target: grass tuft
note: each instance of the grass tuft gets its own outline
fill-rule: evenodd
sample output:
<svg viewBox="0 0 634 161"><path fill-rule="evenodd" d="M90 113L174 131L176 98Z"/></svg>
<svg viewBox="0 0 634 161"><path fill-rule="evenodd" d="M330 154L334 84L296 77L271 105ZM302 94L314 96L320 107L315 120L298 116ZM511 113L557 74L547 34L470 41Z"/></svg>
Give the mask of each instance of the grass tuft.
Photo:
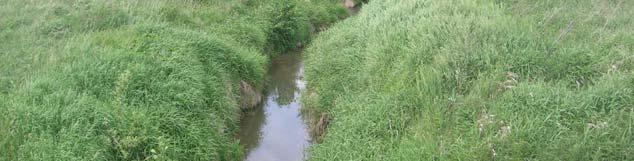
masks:
<svg viewBox="0 0 634 161"><path fill-rule="evenodd" d="M332 23L335 19L309 19L310 14L282 14L284 10L296 13L310 13L313 8L334 7L334 1L290 1L294 6L281 6L281 2L271 1L255 2L215 0L180 1L165 0L153 1L92 0L84 1L35 1L5 0L0 5L0 53L0 160L239 160L244 156L242 148L232 136L237 130L239 110L238 82L248 82L256 88L262 88L266 69L270 57L287 50L298 41L306 41L310 38L309 26L315 23Z"/></svg>
<svg viewBox="0 0 634 161"><path fill-rule="evenodd" d="M634 98L631 67L632 37L634 20L631 16L634 3L627 1L525 1L452 0L447 1L412 0L384 0L365 3L360 14L335 25L318 37L307 51L305 65L310 97L304 101L311 110L327 113L332 118L322 142L312 148L310 160L575 160L632 160L632 134Z"/></svg>

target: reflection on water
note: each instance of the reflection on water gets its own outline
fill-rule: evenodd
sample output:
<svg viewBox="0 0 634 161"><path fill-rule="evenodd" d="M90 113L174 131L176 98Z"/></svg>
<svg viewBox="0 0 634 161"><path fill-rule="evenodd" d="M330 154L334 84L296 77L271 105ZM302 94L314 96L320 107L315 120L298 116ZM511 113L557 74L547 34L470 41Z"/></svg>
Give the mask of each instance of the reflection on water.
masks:
<svg viewBox="0 0 634 161"><path fill-rule="evenodd" d="M296 161L305 159L305 150L310 144L310 138L307 127L301 115L300 111L301 105L299 99L301 91L305 88L305 84L302 80L303 68L302 70L301 54L292 53L280 56L273 60L268 72L269 80L267 90L266 97L261 107L247 113L245 115L241 121L241 130L239 136L240 142L246 149L247 155L245 160L252 161Z"/></svg>

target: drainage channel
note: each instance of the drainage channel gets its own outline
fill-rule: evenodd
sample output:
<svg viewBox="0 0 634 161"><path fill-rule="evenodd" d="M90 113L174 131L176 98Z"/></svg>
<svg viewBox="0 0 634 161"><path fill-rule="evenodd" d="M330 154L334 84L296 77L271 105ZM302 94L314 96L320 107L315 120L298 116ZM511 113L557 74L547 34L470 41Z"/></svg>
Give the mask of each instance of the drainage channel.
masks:
<svg viewBox="0 0 634 161"><path fill-rule="evenodd" d="M240 123L240 130L238 138L240 142L246 149L246 161L301 161L306 159L307 155L306 149L311 145L311 140L308 123L301 114L301 107L300 96L306 85L303 79L303 68L301 52L293 53L284 54L272 60L268 73L269 80L264 99L260 106L244 114ZM354 16L361 10L361 5L357 5L348 8L350 16Z"/></svg>
<svg viewBox="0 0 634 161"><path fill-rule="evenodd" d="M301 91L305 88L305 84L302 79L303 67L300 53L285 54L273 59L268 74L269 81L262 105L251 111L247 112L240 122L241 126L239 137L241 143L246 149L246 161L300 161L305 159L306 155L306 150L310 145L311 138L310 137L307 123L301 115L301 108L300 97Z"/></svg>

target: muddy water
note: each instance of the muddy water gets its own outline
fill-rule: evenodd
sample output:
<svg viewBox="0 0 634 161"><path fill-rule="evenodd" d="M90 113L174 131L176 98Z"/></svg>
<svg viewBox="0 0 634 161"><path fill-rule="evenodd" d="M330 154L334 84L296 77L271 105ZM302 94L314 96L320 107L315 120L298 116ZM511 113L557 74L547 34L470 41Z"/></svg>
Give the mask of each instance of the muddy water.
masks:
<svg viewBox="0 0 634 161"><path fill-rule="evenodd" d="M241 121L241 130L239 134L240 143L246 148L246 161L297 161L304 160L306 156L306 149L309 147L311 139L308 132L308 126L300 113L301 105L299 100L301 91L305 88L305 84L302 79L303 67L300 53L283 54L272 61L268 74L269 81L264 100L261 107L246 113Z"/></svg>

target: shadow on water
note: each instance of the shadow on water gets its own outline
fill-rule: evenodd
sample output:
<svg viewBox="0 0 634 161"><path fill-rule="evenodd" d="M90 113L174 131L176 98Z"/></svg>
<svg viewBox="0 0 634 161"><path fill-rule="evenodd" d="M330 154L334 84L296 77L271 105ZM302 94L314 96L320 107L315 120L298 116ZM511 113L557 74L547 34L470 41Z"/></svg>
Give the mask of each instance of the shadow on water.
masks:
<svg viewBox="0 0 634 161"><path fill-rule="evenodd" d="M261 106L244 114L240 124L241 130L238 136L242 145L246 148L246 160L251 161L297 161L305 159L305 151L310 144L311 139L309 135L308 127L301 114L301 104L299 100L301 90L305 89L305 84L302 79L303 67L300 53L291 53L282 55L272 61L268 74L269 81L264 100Z"/></svg>

